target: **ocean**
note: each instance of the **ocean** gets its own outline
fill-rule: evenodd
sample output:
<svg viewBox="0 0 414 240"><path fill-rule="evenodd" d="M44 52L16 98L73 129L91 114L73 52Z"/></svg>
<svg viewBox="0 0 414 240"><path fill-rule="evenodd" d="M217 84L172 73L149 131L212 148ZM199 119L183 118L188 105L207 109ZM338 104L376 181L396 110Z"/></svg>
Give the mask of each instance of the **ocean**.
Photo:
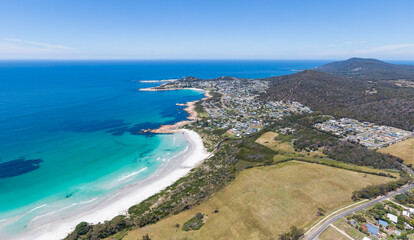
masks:
<svg viewBox="0 0 414 240"><path fill-rule="evenodd" d="M297 69L311 69L329 61L249 61L0 61L0 236L16 236L41 223L44 217L54 215L62 217L69 216L76 209L97 204L124 186L145 179L167 163L172 157L185 150L187 142L178 134L145 134L140 131L183 120L189 115L178 104L203 98L203 92L190 90L151 92L137 91L139 89L158 85L162 83L142 83L141 80L165 80L193 76L201 78L211 78L223 76L231 76L249 78L261 78L294 73Z"/></svg>

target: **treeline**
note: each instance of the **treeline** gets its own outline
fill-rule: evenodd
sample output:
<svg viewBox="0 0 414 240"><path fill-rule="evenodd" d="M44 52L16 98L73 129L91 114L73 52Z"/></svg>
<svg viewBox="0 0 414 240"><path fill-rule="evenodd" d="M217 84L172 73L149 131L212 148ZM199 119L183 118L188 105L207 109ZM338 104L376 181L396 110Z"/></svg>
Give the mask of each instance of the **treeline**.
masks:
<svg viewBox="0 0 414 240"><path fill-rule="evenodd" d="M414 194L411 192L405 192L407 193L403 193L396 196L395 199L398 203L403 204L414 204Z"/></svg>
<svg viewBox="0 0 414 240"><path fill-rule="evenodd" d="M395 157L391 155L386 155L364 147L358 144L344 141L340 141L335 145L325 148L323 152L325 154L330 158L340 161L353 164L365 166L369 166L380 169L396 169L401 170L401 166L399 163L399 158Z"/></svg>
<svg viewBox="0 0 414 240"><path fill-rule="evenodd" d="M399 179L399 180L388 183L368 186L360 190L356 191L354 191L352 195L352 199L355 201L362 199L371 199L388 193L396 190L406 184L409 181L406 179Z"/></svg>
<svg viewBox="0 0 414 240"><path fill-rule="evenodd" d="M350 168L344 167L337 164L329 163L322 161L312 160L304 158L301 158L294 157L286 159L277 162L277 163L281 163L291 161L298 161L311 163L323 165L331 167L333 167L350 171L352 171L367 174L379 176L393 178L397 178L393 175L388 173L369 171L365 171L360 169Z"/></svg>
<svg viewBox="0 0 414 240"><path fill-rule="evenodd" d="M306 128L302 129L295 134L296 135L294 136L298 138L293 142L293 146L296 151L315 151L322 147L329 146L336 144L338 140L334 137L332 135L320 132L314 129Z"/></svg>
<svg viewBox="0 0 414 240"><path fill-rule="evenodd" d="M247 139L242 139L244 140L240 140L238 146L237 144L236 152L237 150L236 156L238 160L242 160L250 162L262 162L266 164L272 164L274 156L277 152L271 149L257 143L250 141Z"/></svg>

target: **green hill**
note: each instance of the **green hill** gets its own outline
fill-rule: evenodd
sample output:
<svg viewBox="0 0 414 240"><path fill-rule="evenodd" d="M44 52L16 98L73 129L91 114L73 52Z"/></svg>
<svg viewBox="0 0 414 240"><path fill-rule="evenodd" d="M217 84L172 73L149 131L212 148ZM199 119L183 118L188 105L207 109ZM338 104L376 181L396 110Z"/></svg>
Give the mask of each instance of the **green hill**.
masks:
<svg viewBox="0 0 414 240"><path fill-rule="evenodd" d="M338 117L347 117L357 119L361 121L368 121L376 123L400 128L410 130L414 130L414 92L414 88L400 88L391 83L382 81L378 82L370 82L363 80L352 78L348 78L318 71L308 70L294 74L270 78L266 79L272 82L268 90L260 97L264 100L272 100L297 101L310 107L315 110Z"/></svg>
<svg viewBox="0 0 414 240"><path fill-rule="evenodd" d="M414 66L408 65L393 64L381 61L376 59L356 58L352 58L347 60L329 63L316 68L314 70L330 73L347 77L360 79L373 81L384 80L396 80L403 79L405 80L414 81Z"/></svg>

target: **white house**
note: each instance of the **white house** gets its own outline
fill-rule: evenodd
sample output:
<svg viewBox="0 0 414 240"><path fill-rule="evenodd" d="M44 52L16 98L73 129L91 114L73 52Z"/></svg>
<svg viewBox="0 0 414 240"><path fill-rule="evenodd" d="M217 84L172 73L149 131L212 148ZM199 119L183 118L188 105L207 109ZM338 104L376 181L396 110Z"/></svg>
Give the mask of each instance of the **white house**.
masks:
<svg viewBox="0 0 414 240"><path fill-rule="evenodd" d="M392 221L392 222L396 224L398 221L398 217L392 214L388 213L387 216L388 219Z"/></svg>
<svg viewBox="0 0 414 240"><path fill-rule="evenodd" d="M404 216L409 217L410 215L408 211L403 211L402 214Z"/></svg>
<svg viewBox="0 0 414 240"><path fill-rule="evenodd" d="M414 208L409 208L409 210L410 214L414 214Z"/></svg>
<svg viewBox="0 0 414 240"><path fill-rule="evenodd" d="M372 240L370 238L366 237L364 237L363 240Z"/></svg>

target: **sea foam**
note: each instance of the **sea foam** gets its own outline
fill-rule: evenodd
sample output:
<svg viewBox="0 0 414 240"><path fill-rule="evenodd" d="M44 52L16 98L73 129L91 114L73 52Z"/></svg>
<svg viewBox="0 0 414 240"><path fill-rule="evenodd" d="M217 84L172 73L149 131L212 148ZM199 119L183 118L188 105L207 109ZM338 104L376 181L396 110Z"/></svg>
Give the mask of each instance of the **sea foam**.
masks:
<svg viewBox="0 0 414 240"><path fill-rule="evenodd" d="M136 175L143 171L144 171L148 168L146 167L145 167L140 170L127 175L122 177L117 180L120 181L121 181Z"/></svg>

